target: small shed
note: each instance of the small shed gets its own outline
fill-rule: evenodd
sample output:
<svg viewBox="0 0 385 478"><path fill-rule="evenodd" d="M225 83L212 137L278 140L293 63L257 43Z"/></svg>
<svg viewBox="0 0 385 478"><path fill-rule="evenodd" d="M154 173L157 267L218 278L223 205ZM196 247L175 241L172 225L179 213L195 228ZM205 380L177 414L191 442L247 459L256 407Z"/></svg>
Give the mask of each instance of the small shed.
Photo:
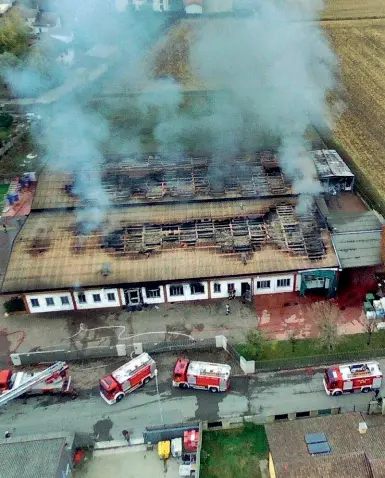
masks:
<svg viewBox="0 0 385 478"><path fill-rule="evenodd" d="M325 190L336 194L340 192L353 190L355 176L354 175L339 155L335 150L314 150L309 152L316 168L319 179Z"/></svg>
<svg viewBox="0 0 385 478"><path fill-rule="evenodd" d="M69 436L54 434L43 436L29 436L5 439L0 441L0 462L1 478L61 478L70 476L73 468L74 442L74 435Z"/></svg>

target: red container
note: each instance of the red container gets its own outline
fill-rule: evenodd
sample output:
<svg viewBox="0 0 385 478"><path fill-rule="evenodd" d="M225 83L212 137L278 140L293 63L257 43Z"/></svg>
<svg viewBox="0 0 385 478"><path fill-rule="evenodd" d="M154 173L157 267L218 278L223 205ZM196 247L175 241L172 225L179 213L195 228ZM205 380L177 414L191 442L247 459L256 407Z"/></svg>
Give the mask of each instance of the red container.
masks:
<svg viewBox="0 0 385 478"><path fill-rule="evenodd" d="M196 452L198 447L199 439L199 434L196 430L193 430L189 431L185 431L184 434L184 450L191 453Z"/></svg>

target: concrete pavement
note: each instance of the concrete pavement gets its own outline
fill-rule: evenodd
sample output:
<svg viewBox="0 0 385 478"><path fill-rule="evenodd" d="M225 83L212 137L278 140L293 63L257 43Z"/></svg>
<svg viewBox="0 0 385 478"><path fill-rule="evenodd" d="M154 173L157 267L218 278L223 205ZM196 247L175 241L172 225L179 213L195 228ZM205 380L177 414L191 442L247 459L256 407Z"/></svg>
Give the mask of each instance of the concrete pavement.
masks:
<svg viewBox="0 0 385 478"><path fill-rule="evenodd" d="M61 431L72 432L76 431L88 434L98 441L121 440L121 431L125 429L130 430L132 438L140 438L145 427L199 419L213 422L223 419L254 414L259 415L262 421L266 416L281 414L339 407L346 411L352 411L356 406L358 411L365 411L372 395L361 393L339 397L328 397L323 388L321 371L309 376L303 371L258 374L251 378L243 377L233 378L231 392L224 394L212 394L203 391L171 389L169 377L160 377L160 404L154 382L128 396L121 402L112 406L106 405L100 397L97 390L82 393L75 401L61 397L30 398L25 403L21 400L16 400L0 410L0 422L4 430L10 430L14 436ZM381 365L385 369L385 360L380 360Z"/></svg>

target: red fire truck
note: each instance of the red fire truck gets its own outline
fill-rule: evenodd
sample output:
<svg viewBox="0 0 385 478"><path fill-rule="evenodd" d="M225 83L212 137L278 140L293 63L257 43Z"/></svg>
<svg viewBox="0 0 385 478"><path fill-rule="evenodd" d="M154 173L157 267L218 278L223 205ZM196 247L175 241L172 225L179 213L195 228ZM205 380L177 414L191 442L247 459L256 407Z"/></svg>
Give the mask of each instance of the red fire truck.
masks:
<svg viewBox="0 0 385 478"><path fill-rule="evenodd" d="M371 361L369 362L354 364L349 364L331 367L325 369L323 382L325 390L328 395L337 396L341 395L344 393L354 393L355 391L359 391L365 393L375 390L379 390L381 387L383 375L380 369L378 362Z"/></svg>
<svg viewBox="0 0 385 478"><path fill-rule="evenodd" d="M230 378L231 368L229 365L223 364L209 363L197 361L190 361L187 359L179 359L175 366L173 376L173 386L186 389L189 388L208 390L212 392L223 392L228 390L230 386Z"/></svg>
<svg viewBox="0 0 385 478"><path fill-rule="evenodd" d="M127 363L120 367L109 375L100 380L100 396L110 405L120 401L126 394L130 393L141 386L147 383L155 376L156 370L156 365L154 360L146 353L143 353L138 356Z"/></svg>

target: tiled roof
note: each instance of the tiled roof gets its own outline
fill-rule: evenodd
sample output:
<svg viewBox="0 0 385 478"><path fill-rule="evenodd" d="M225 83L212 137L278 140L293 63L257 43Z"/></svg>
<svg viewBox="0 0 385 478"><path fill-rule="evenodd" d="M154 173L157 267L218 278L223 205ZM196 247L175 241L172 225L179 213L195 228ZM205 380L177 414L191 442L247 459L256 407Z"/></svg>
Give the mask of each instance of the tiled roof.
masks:
<svg viewBox="0 0 385 478"><path fill-rule="evenodd" d="M60 438L40 439L26 439L18 441L10 439L0 443L0 474L1 478L56 478L60 458L67 439L61 436Z"/></svg>
<svg viewBox="0 0 385 478"><path fill-rule="evenodd" d="M358 427L360 422L366 421L366 417L358 413L348 413L348 414L302 419L284 422L278 422L265 426L270 450L274 463L277 478L286 477L305 478L361 477L376 478L384 475L374 473L375 470L380 471L385 459L385 425L383 421L376 426L367 421L368 427L366 434L359 434ZM306 433L320 433L325 432L331 451L330 455L310 456L305 440Z"/></svg>

